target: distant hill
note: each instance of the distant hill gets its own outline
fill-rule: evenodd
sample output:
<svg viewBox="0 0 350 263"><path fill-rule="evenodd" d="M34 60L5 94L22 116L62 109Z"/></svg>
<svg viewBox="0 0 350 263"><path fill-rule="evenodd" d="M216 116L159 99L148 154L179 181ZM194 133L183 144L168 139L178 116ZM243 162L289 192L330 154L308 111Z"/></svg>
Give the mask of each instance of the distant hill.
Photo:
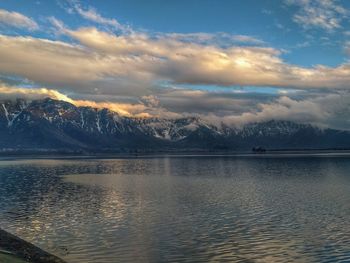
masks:
<svg viewBox="0 0 350 263"><path fill-rule="evenodd" d="M123 117L107 109L96 109L89 107L78 107L66 102L47 98L30 102L23 100L0 102L0 151L14 151L19 152L23 151L46 152L52 151L73 152L113 152L186 151L249 151L256 146L265 149L339 149L350 148L350 132L331 129L322 129L311 125L294 123L289 121L272 121L248 124L241 128L235 128L223 125L219 128L198 118L165 119L155 118L135 118Z"/></svg>

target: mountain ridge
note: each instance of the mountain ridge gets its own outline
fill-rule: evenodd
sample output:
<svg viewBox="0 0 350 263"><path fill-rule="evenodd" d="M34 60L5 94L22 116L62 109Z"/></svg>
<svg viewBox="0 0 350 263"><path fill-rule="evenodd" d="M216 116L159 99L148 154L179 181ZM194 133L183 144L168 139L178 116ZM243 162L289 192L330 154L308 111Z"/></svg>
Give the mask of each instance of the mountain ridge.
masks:
<svg viewBox="0 0 350 263"><path fill-rule="evenodd" d="M18 99L14 101L0 101L0 152L13 151L17 152L30 150L34 151L93 152L111 152L184 151L248 151L257 146L269 149L311 149L350 148L350 132L341 130L329 129L324 129L308 124L301 124L288 121L282 121L272 120L264 122L247 124L240 128L223 125L219 128L196 117L187 117L175 119L125 117L107 109L97 109L89 107L77 107L68 102L45 98L47 99L29 101Z"/></svg>

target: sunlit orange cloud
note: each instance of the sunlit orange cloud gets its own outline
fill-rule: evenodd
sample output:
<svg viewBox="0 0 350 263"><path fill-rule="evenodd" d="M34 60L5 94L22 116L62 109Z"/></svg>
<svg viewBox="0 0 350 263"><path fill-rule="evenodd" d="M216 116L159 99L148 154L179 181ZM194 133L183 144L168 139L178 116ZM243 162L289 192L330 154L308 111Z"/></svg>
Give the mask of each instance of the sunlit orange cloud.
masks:
<svg viewBox="0 0 350 263"><path fill-rule="evenodd" d="M142 104L128 104L124 103L102 102L98 102L86 100L71 100L70 102L76 106L80 107L84 107L86 106L94 108L106 108L119 114L123 116L136 117L152 117L147 113L142 111L146 110L146 106Z"/></svg>
<svg viewBox="0 0 350 263"><path fill-rule="evenodd" d="M55 90L44 88L38 88L34 89L22 88L10 86L0 83L0 94L9 96L16 95L31 98L48 97L59 100L66 101L72 103L73 100L71 99L67 96Z"/></svg>
<svg viewBox="0 0 350 263"><path fill-rule="evenodd" d="M119 114L123 116L134 117L151 117L149 113L143 112L148 108L143 104L129 104L125 103L103 102L98 102L87 100L76 100L72 99L65 95L55 90L44 88L38 88L32 89L9 86L0 83L0 95L11 97L25 97L30 99L34 99L47 97L68 102L78 107L82 107L86 106L101 109L106 108Z"/></svg>

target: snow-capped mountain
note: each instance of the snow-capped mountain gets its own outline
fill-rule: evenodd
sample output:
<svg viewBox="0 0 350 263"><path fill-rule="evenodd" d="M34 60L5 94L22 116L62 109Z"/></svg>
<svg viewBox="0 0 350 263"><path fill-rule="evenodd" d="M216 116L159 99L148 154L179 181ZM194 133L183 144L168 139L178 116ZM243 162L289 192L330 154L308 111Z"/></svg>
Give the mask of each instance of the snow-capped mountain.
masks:
<svg viewBox="0 0 350 263"><path fill-rule="evenodd" d="M333 148L350 148L350 133L346 131L341 131L329 129L321 129L310 125L293 123L288 121L270 121L262 123L254 123L248 124L241 128L234 128L224 125L218 127L195 117L176 119L146 118L134 118L124 117L107 109L96 109L89 107L77 107L67 102L48 99L29 102L22 100L0 102L0 150L5 151L13 150L68 151L121 152L128 151L177 151L181 150L185 151L196 150L206 151L235 150L249 150L256 146L260 146L269 149L310 149Z"/></svg>

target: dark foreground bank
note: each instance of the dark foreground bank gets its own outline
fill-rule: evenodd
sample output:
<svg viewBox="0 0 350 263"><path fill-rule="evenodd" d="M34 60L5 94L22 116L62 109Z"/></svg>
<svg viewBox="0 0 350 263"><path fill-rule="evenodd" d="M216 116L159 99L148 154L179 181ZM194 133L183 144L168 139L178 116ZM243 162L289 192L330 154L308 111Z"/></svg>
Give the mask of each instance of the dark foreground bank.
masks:
<svg viewBox="0 0 350 263"><path fill-rule="evenodd" d="M6 263L17 262L44 263L66 263L66 262L55 256L46 252L39 248L11 234L5 231L0 229L0 263L3 258L12 261L5 261Z"/></svg>

